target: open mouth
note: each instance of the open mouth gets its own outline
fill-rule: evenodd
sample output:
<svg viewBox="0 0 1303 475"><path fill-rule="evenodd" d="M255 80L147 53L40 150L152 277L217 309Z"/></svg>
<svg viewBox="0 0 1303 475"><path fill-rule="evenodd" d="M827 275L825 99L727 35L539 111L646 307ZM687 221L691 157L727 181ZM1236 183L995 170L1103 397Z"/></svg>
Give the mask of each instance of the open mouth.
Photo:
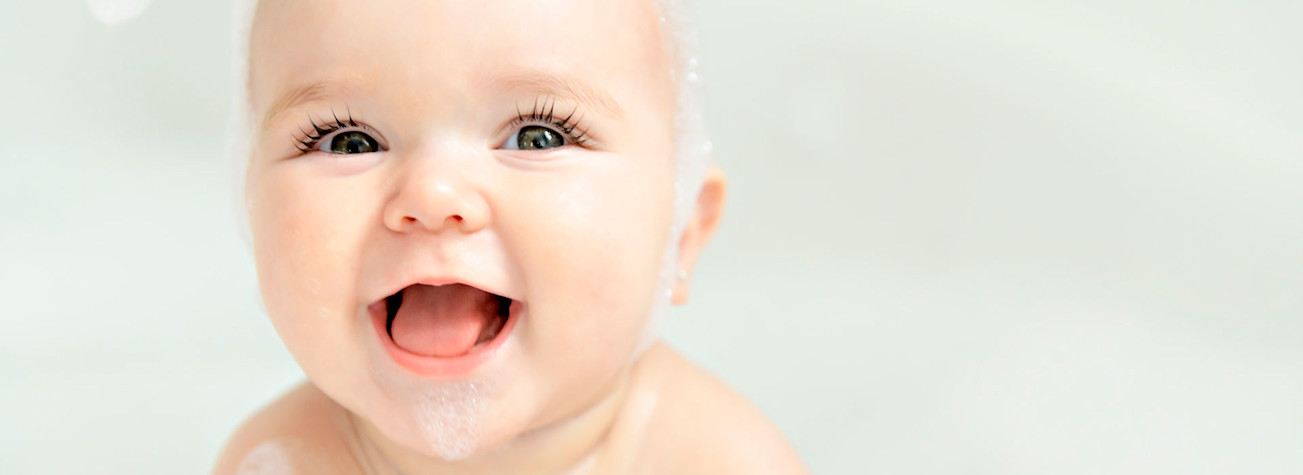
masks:
<svg viewBox="0 0 1303 475"><path fill-rule="evenodd" d="M450 283L443 285L413 284L371 305L371 316L389 351L404 366L425 366L442 362L469 360L474 355L486 353L501 342L514 324L513 307L518 307L513 299L459 283Z"/></svg>

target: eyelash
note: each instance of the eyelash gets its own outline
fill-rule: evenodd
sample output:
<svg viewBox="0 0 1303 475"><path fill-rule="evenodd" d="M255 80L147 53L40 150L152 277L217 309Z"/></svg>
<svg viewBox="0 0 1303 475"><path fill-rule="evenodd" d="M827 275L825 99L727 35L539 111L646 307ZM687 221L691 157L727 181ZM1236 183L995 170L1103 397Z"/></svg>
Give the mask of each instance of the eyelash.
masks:
<svg viewBox="0 0 1303 475"><path fill-rule="evenodd" d="M307 153L314 151L322 138L336 131L349 127L357 128L374 135L379 135L376 131L367 125L356 122L352 116L351 111L346 109L346 119L341 119L332 108L331 113L333 122L329 121L319 125L311 116L307 118L313 130L309 131L300 127L301 137L294 137L295 146L302 152Z"/></svg>
<svg viewBox="0 0 1303 475"><path fill-rule="evenodd" d="M582 147L588 141L586 129L580 127L583 115L576 116L578 109L577 105L566 117L556 117L555 112L556 98L548 98L541 101L537 98L532 109L527 115L517 107L517 117L508 128L512 130L527 124L545 124L559 129L572 144ZM358 128L372 134L378 134L375 130L368 126L355 121L350 111L346 110L346 117L342 120L332 108L331 114L333 121L327 121L323 124L319 124L309 115L308 120L312 130L306 130L300 127L301 136L292 137L296 147L305 154L314 151L322 138L339 130L350 127Z"/></svg>
<svg viewBox="0 0 1303 475"><path fill-rule="evenodd" d="M583 118L582 114L577 117L578 105L564 117L558 117L554 114L556 98L548 98L540 102L537 98L531 112L526 114L517 109L518 116L507 129L513 130L527 124L545 124L555 127L561 131L569 141L578 146L582 146L588 141L586 129L580 127Z"/></svg>

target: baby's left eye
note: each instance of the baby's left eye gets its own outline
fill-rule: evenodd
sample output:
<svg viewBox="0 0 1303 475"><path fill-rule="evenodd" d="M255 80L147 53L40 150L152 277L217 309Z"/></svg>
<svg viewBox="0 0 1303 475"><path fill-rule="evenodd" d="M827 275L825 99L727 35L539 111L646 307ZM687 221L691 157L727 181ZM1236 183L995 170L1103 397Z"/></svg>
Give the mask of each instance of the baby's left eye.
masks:
<svg viewBox="0 0 1303 475"><path fill-rule="evenodd" d="M372 153L380 150L380 145L374 138L364 132L355 130L353 131L346 131L335 135L326 142L327 152L340 155Z"/></svg>
<svg viewBox="0 0 1303 475"><path fill-rule="evenodd" d="M534 125L529 125L520 128L503 144L503 148L509 150L547 150L561 147L567 144L564 135L556 131L546 127Z"/></svg>

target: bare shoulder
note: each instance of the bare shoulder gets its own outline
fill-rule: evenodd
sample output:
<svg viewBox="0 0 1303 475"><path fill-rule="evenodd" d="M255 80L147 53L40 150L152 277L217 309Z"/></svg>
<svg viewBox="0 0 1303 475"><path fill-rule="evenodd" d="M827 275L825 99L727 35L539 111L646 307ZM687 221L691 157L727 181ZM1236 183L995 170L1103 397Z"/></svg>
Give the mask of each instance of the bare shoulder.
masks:
<svg viewBox="0 0 1303 475"><path fill-rule="evenodd" d="M639 465L659 473L736 473L759 474L799 474L808 472L795 450L778 429L760 410L720 380L664 344L659 342L644 355L648 385L654 387L657 401L646 427L647 432Z"/></svg>
<svg viewBox="0 0 1303 475"><path fill-rule="evenodd" d="M307 473L355 473L356 465L351 456L346 435L349 422L341 408L309 383L305 383L290 391L249 418L231 435L218 458L212 473L219 475L238 474Z"/></svg>

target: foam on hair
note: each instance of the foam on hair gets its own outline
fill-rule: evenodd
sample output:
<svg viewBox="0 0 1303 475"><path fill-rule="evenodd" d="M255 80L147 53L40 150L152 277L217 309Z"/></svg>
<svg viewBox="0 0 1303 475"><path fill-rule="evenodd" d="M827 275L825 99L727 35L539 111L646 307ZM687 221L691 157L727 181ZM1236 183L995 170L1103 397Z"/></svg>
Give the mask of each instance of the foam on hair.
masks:
<svg viewBox="0 0 1303 475"><path fill-rule="evenodd" d="M689 20L687 0L657 0L661 13L662 36L665 48L672 61L669 73L676 92L675 125L676 176L675 183L675 212L658 277L658 284L649 315L649 320L631 357L635 359L654 343L659 334L660 326L669 309L677 272L678 245L685 225L692 214L705 173L711 157L712 144L709 139L698 100L700 83L697 53L698 39L696 27Z"/></svg>

